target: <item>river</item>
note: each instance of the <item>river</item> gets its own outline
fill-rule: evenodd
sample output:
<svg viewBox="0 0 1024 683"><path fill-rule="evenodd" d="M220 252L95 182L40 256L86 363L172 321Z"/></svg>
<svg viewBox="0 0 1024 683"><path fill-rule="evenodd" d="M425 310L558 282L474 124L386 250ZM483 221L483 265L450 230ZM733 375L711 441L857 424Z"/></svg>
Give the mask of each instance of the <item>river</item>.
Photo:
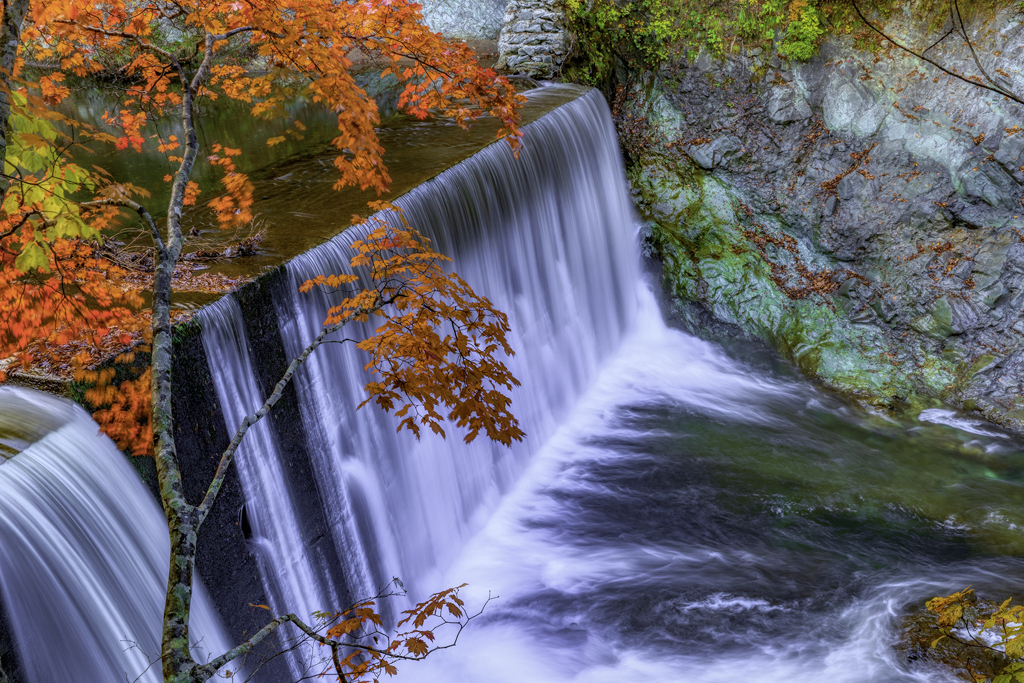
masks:
<svg viewBox="0 0 1024 683"><path fill-rule="evenodd" d="M866 682L956 680L939 669L911 665L896 649L902 614L923 608L924 600L972 585L994 598L1018 594L1024 574L1020 472L1024 456L1017 443L994 428L942 409L925 416L944 422L897 422L865 411L816 389L757 345L732 344L731 353L664 324L649 289L639 292L640 311L637 327L484 528L464 549L441 583L467 582L471 604L481 606L489 594L500 595L454 649L402 670L400 681L531 682L835 681Z"/></svg>

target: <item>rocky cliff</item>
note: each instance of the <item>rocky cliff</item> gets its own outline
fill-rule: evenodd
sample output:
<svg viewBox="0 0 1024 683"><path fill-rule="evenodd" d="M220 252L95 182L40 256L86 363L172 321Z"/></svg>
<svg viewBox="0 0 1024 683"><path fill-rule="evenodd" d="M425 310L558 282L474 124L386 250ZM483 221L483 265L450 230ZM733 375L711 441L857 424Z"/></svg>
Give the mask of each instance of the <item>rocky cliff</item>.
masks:
<svg viewBox="0 0 1024 683"><path fill-rule="evenodd" d="M832 36L809 62L789 62L756 48L724 59L698 58L694 63L663 66L659 72L632 76L616 97L619 126L639 201L651 222L650 245L664 262L664 280L684 317L726 323L734 332L763 339L824 384L887 408L917 408L938 400L958 404L1024 434L1024 110L1017 103L946 74L879 38L857 47L850 38ZM982 65L1000 85L1024 96L1024 21L1016 8L977 18L967 29ZM979 73L965 42L951 35L928 54L954 73ZM932 33L910 12L887 21L885 30L905 44L928 45Z"/></svg>

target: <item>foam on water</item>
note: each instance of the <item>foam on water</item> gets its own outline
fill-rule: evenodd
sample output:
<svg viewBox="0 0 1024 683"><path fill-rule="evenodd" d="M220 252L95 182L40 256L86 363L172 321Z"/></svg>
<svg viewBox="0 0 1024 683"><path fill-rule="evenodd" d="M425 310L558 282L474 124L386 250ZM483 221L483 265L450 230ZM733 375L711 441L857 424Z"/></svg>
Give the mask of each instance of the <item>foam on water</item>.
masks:
<svg viewBox="0 0 1024 683"><path fill-rule="evenodd" d="M949 426L962 431L974 434L1006 438L1006 435L994 428L992 424L985 421L966 417L951 409L943 408L933 408L922 411L918 417L922 421Z"/></svg>
<svg viewBox="0 0 1024 683"><path fill-rule="evenodd" d="M409 223L429 237L438 251L452 258L459 275L509 315L513 331L509 340L517 354L508 363L523 385L512 395L515 412L528 437L510 450L481 439L467 446L454 431L446 442L427 433L419 442L406 433L395 434L395 419L372 406L356 410L365 397L365 358L349 345L325 345L297 372L294 383L303 437L333 548L347 566L330 568L302 542L293 491L284 475L286 460L297 456L280 448L273 419L264 422L239 448L239 471L261 556L264 580L276 606L306 614L332 605L337 594L371 595L392 577L399 576L414 595L424 595L488 516L593 379L604 359L614 353L634 317L639 260L635 240L637 227L607 106L595 90L525 126L524 148L517 159L504 143L489 147L398 200ZM352 253L348 245L364 233L355 228L288 264L283 284L274 293L274 309L285 357L295 357L322 328L325 313L341 295L321 290L301 294L299 285L318 274L346 272ZM200 313L205 351L228 424L235 425L261 401L249 335L234 297L228 297ZM372 331L354 326L344 336L358 337ZM379 218L396 223L399 217L387 212Z"/></svg>
<svg viewBox="0 0 1024 683"><path fill-rule="evenodd" d="M765 598L754 585L736 580L729 589L687 597L687 576L694 584L741 567L765 566L765 558L738 547L712 542L679 543L679 539L640 544L634 538L594 535L581 539L575 533L581 513L572 505L573 493L604 497L611 521L619 500L628 514L643 516L646 511L629 505L633 492L590 478L595 467L643 472L644 455L621 447L661 436L634 431L615 416L625 407L651 406L702 416L722 430L786 426L771 406L789 402L794 408L820 399L809 386L763 376L725 356L720 349L664 325L649 293L643 292L638 326L561 428L535 456L532 465L483 530L467 546L446 577L448 584L468 582L467 598L478 606L491 594L501 597L487 607L489 614L463 635L457 648L400 671L401 683L457 680L466 683L512 683L526 679L536 683L691 682L741 680L753 683L921 681L955 680L939 671L910 671L893 650L895 618L918 596L977 578L977 572L916 577L881 583L852 600L842 600L823 618L808 611L806 600ZM623 619L590 609L613 594L632 592L647 610ZM632 620L650 620L651 643L624 638L618 631ZM677 617L687 632L676 646L652 634ZM790 625L773 626L773 620L804 620L807 630L793 634Z"/></svg>

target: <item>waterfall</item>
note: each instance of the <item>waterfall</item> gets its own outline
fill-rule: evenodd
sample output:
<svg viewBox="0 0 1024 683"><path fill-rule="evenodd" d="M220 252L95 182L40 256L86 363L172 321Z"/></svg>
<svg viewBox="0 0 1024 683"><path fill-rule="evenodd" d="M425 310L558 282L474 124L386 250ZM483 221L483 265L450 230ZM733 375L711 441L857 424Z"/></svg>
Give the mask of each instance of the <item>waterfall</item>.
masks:
<svg viewBox="0 0 1024 683"><path fill-rule="evenodd" d="M446 441L427 434L419 441L395 430L397 422L372 405L356 411L364 396L364 358L350 345L330 344L319 348L294 379L303 438L333 546L345 567L329 567L320 553L301 545L301 522L284 471L294 454L279 448L273 419L248 436L238 454L240 476L267 590L281 606L302 614L332 606L328 601L339 595L367 596L393 576L401 577L414 597L442 588L438 578L525 468L532 454L552 433L594 377L601 362L618 347L634 316L638 261L634 218L610 113L601 95L593 90L525 127L524 147L517 160L506 143L496 143L397 200L410 224L430 238L436 250L453 258L453 269L509 316L516 355L508 364L523 385L513 393L513 408L528 437L509 450L480 439L466 446L452 427ZM200 313L204 347L229 431L261 401L253 369L261 366L235 296L229 296ZM351 242L363 233L355 228L287 264L272 299L285 356L294 357L320 331L326 311L338 297L322 290L302 295L297 287L311 276L347 271Z"/></svg>
<svg viewBox="0 0 1024 683"><path fill-rule="evenodd" d="M21 669L27 683L52 683L56 681L136 681L154 683L160 680L160 634L169 552L166 523L162 511L135 471L84 410L70 402L30 390L0 387L0 444L21 452L7 460L0 459L0 596L16 643ZM203 662L229 648L205 591L198 585L193 610L193 654Z"/></svg>

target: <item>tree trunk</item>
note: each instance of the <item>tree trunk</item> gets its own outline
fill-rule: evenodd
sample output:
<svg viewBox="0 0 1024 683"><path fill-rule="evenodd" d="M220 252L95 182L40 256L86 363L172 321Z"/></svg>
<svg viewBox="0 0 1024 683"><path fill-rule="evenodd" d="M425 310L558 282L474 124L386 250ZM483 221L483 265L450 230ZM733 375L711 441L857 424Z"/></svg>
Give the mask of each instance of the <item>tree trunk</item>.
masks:
<svg viewBox="0 0 1024 683"><path fill-rule="evenodd" d="M0 89L0 172L5 162L9 136L9 119L11 108L9 89L12 84L12 76L20 41L23 22L29 8L30 0L3 0L3 16L0 22L0 78L6 85L7 89ZM10 187L10 179L0 173L0 201L2 201Z"/></svg>

